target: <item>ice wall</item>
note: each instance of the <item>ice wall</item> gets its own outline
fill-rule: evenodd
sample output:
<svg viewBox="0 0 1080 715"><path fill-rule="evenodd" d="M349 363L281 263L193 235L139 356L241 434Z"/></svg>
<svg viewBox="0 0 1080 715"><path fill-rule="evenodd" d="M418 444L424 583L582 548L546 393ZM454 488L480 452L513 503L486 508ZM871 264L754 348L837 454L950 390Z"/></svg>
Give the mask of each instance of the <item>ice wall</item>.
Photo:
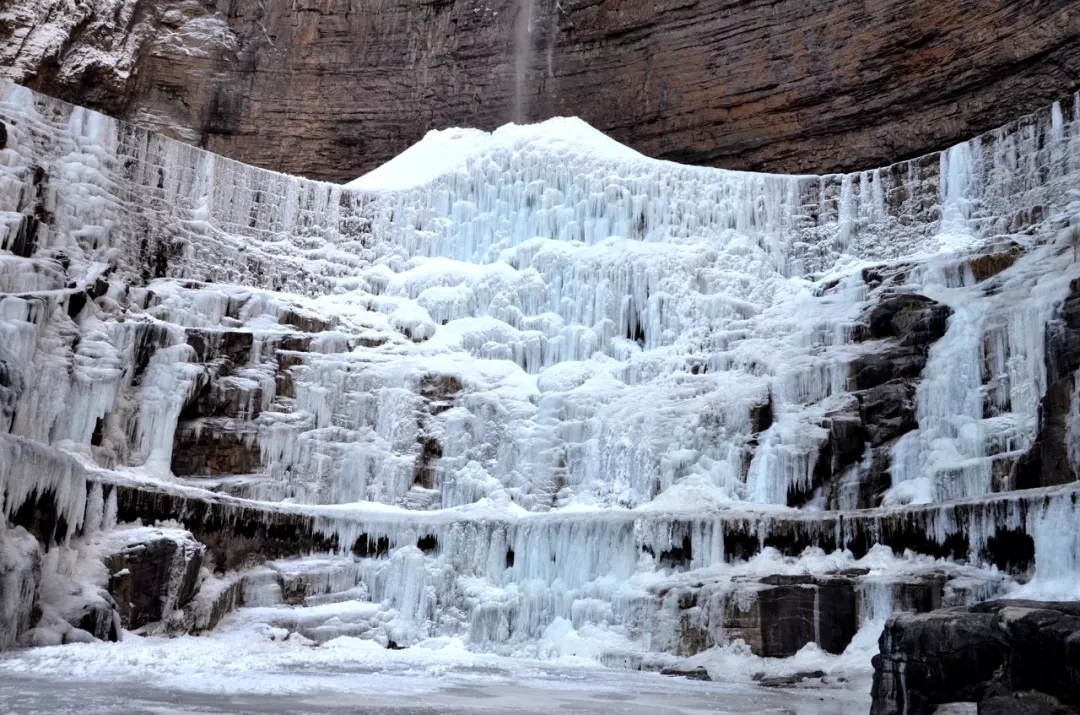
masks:
<svg viewBox="0 0 1080 715"><path fill-rule="evenodd" d="M50 302L63 302L63 291L98 285L113 302L136 301L160 322L217 329L266 327L283 313L273 297L213 288L173 297L169 288L142 290L155 277L185 278L323 298L315 309L393 343L394 363L359 355L318 359L300 385L286 425L270 415L258 427L264 470L304 483L317 468L333 486L314 495L305 483L292 487L295 496L314 500L403 499L420 431L431 432L444 446L438 465L443 505L469 501L489 476L505 487L520 489L527 508L537 507L534 491L560 484L608 503L641 504L688 474L699 474L736 497L781 502L789 484L807 481L821 436L812 426L824 400L846 388L849 333L867 296L864 282L846 278L834 295L816 297L806 279L851 273L866 263L927 256L1030 229L1063 204L1076 159L1073 124L1056 108L936 156L848 176L788 177L726 172L653 161L620 147L573 120L552 121L538 129L510 127L471 143L456 166L419 186L386 191L342 188L259 171L8 85L3 89L11 139L5 153L6 249L36 258L4 260L5 287L23 296L5 299L7 343L24 365L44 333L65 331ZM105 324L72 352L84 379L57 377L24 392L15 432L40 439L88 444L95 425L127 390L120 367L139 339L130 324ZM138 398L146 422L120 462L166 462L176 405L160 406L159 393L179 394L194 378L179 336L154 338L173 351ZM411 391L426 373L452 372L465 381L459 408L414 427L393 390ZM1031 421L1040 392L1038 326L1025 338L1004 321L1006 361L1032 363L1018 380L1020 422ZM920 267L910 283L922 291L963 287L964 266ZM749 447L751 409L771 394L777 419L761 450ZM901 445L902 482L920 478L929 450ZM1053 315L1054 290L1045 285L1046 300L1022 302L1036 326ZM909 438L932 442L941 426L922 399L924 429ZM312 433L332 426L348 433L350 448L332 446ZM939 406L977 419L973 383L957 405ZM62 395L73 395L79 407L54 416ZM483 413L493 407L515 416L496 425ZM983 474L962 495L985 492ZM961 454L981 458L975 446Z"/></svg>
<svg viewBox="0 0 1080 715"><path fill-rule="evenodd" d="M690 167L647 159L570 119L494 132L435 132L393 162L344 188L254 169L7 84L1 84L0 115L10 134L0 165L0 426L22 439L5 442L0 494L9 517L33 494L57 493L66 536L84 522L85 482L35 461L59 449L95 473L289 504L289 510L326 520L315 529L364 560L358 574L371 598L393 605L403 641L438 633L466 633L479 647L538 647L552 623L620 629L619 636L647 648L674 649L681 617L670 613L662 634L649 627L677 573L703 574L719 585L774 571L838 568L855 560L779 562L769 556L742 574L732 564L779 544L769 521L777 515L810 524L792 544L866 556L875 542L989 566L999 530L1030 539L1036 580L1075 584L1079 547L1046 525L1075 515L1075 494L1064 486L1033 509L989 506L958 525L948 504L1018 504L991 495L1070 481L1028 483L1016 464L1078 426L1070 327L1080 230L1078 108L1056 106L942 153L851 176L772 176ZM904 506L912 535L869 525ZM1059 471L1074 475L1080 459L1069 447ZM732 531L732 512L748 526Z"/></svg>

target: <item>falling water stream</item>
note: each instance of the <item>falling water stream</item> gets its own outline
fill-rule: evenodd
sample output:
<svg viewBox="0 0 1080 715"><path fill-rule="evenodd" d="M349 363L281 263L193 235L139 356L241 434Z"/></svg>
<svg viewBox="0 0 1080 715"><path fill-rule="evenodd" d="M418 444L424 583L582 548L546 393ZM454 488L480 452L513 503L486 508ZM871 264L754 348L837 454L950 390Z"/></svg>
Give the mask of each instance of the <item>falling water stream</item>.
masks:
<svg viewBox="0 0 1080 715"><path fill-rule="evenodd" d="M528 69L532 59L532 40L534 0L518 0L518 12L515 27L515 79L513 121L521 125L527 121L528 109L528 104L526 96L526 84Z"/></svg>

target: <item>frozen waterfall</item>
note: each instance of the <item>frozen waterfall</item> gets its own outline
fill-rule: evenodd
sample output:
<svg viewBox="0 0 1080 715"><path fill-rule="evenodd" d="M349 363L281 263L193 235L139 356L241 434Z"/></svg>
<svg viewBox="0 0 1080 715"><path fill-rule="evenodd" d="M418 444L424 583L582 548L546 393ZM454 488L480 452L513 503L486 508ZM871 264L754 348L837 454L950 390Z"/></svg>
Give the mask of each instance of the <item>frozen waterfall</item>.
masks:
<svg viewBox="0 0 1080 715"><path fill-rule="evenodd" d="M345 634L405 645L436 636L460 637L473 650L539 657L578 655L639 668L742 639L758 654L789 655L808 641L839 654L859 627L913 604L924 585L935 608L1015 592L1039 597L1080 595L1080 534L1055 527L1078 520L1080 316L1080 97L935 155L851 175L779 176L686 166L646 158L572 118L498 129L435 131L390 163L342 187L255 169L3 82L0 115L10 137L0 159L0 499L12 528L0 532L0 565L23 544L22 527L91 559L111 528L137 517L215 533L214 595L277 619L288 605L314 609L285 620L310 636ZM780 644L764 633L776 597L810 610L808 632ZM257 569L224 545L232 528L273 545ZM0 647L9 642L23 613L0 603ZM336 552L313 562L273 561L322 549ZM55 518L46 534L40 516L47 501ZM311 601L287 600L296 582Z"/></svg>

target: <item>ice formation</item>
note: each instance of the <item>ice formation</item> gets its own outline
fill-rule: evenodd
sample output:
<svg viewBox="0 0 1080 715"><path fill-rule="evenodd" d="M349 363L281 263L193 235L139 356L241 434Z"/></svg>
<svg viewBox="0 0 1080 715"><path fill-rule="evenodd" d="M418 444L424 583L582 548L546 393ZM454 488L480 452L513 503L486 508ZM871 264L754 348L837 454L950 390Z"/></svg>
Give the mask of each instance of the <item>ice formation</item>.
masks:
<svg viewBox="0 0 1080 715"><path fill-rule="evenodd" d="M119 518L176 519L189 529L259 521L304 535L297 552L332 543L337 555L202 576L201 624L224 600L249 606L237 619L257 619L315 641L346 634L404 646L432 637L460 637L472 650L544 657L578 655L637 668L745 639L761 651L788 655L789 643L754 642L770 598L810 596L809 640L839 653L853 634L824 634L823 600L838 598L855 623L879 622L911 595L910 583L935 583L934 605L980 600L1011 589L1056 596L1080 593L1076 434L1080 428L1073 304L1080 299L1080 97L942 153L850 176L776 176L685 166L645 158L571 118L497 130L434 132L397 159L343 187L252 168L3 83L0 114L10 133L0 164L0 502L13 523L35 522L38 537L93 551ZM25 507L47 494L58 516L46 529ZM21 541L0 531L0 580ZM0 648L19 617L7 604L0 609Z"/></svg>

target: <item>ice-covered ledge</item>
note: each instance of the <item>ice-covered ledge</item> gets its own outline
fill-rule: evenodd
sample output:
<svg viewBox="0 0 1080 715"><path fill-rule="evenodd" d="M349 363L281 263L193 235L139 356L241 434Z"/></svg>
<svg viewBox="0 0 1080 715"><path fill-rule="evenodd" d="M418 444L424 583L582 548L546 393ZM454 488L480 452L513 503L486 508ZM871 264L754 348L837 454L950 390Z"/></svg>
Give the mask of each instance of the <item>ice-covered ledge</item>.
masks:
<svg viewBox="0 0 1080 715"><path fill-rule="evenodd" d="M475 556L476 543L496 543L521 554L520 561L526 572L534 555L526 545L539 534L564 543L554 548L577 553L585 543L604 543L613 551L595 559L597 569L622 561L634 565L643 549L658 554L689 543L688 565L698 568L752 557L766 547L796 558L808 548L847 550L859 557L880 543L902 554L905 550L1002 568L1035 569L1027 575L1053 582L1070 576L1071 543L1060 528L1080 516L1080 483L930 504L826 512L741 504L698 504L682 509L578 509L536 513L491 500L476 505L432 511L415 511L367 503L320 506L259 502L163 482L151 482L108 470L88 470L73 458L26 439L0 434L0 494L7 494L6 513L19 522L18 510L36 504L23 516L42 538L63 542L116 521L180 521L200 537L218 531L210 541L221 545L255 528L261 534L249 549L264 549L266 555L297 555L325 549L362 554L368 543L385 539L384 551L409 546L428 536L464 550L450 558L488 561L487 553ZM993 542L1000 534L1032 534L1029 552L1016 561L1010 544ZM477 541L462 542L457 532L464 527L478 532ZM222 553L222 565L236 558ZM273 544L269 533L280 531Z"/></svg>

